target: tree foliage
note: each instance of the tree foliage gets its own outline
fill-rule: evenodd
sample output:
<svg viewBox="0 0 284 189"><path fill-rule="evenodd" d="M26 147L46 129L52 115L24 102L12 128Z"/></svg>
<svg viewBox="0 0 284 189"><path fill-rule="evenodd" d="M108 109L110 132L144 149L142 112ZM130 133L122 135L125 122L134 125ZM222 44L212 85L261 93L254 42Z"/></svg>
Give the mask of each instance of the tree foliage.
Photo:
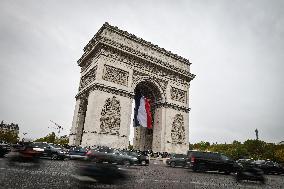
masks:
<svg viewBox="0 0 284 189"><path fill-rule="evenodd" d="M8 143L12 143L13 144L18 142L19 138L17 133L12 131L0 131L0 141Z"/></svg>
<svg viewBox="0 0 284 189"><path fill-rule="evenodd" d="M51 133L44 137L34 140L36 142L44 142L58 144L65 146L63 145L68 145L69 141L69 138L58 138L53 131L52 133Z"/></svg>
<svg viewBox="0 0 284 189"><path fill-rule="evenodd" d="M195 149L193 150L210 151L222 153L236 160L238 159L247 158L260 159L267 160L267 159L279 162L283 162L284 164L284 145L278 145L271 143L267 143L263 141L259 140L254 140L248 139L250 140L246 140L243 144L241 142L237 141L233 141L233 143L229 144L211 144L208 142L201 141L201 142L194 144L190 144L189 147L190 150Z"/></svg>

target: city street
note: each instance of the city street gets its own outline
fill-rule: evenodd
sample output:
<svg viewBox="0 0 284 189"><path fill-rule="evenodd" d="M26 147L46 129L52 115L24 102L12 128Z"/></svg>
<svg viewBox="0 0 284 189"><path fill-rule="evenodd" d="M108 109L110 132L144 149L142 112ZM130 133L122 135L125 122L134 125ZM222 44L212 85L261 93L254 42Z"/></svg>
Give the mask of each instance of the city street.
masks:
<svg viewBox="0 0 284 189"><path fill-rule="evenodd" d="M81 162L75 161L58 161L44 160L39 168L29 168L27 164L17 165L12 167L7 165L5 158L0 158L0 188L6 189L13 188L65 188L63 189L72 188L136 188L134 189L143 188L213 188L223 189L232 188L284 188L284 176L270 175L266 176L267 181L264 186L257 182L249 182L245 181L240 183L235 182L234 175L227 175L215 173L194 173L189 169L168 167L161 162L163 161L152 160L149 166L144 167L140 166L123 167L129 176L129 180L119 184L113 185L93 184L84 186L78 183L73 177L76 167Z"/></svg>

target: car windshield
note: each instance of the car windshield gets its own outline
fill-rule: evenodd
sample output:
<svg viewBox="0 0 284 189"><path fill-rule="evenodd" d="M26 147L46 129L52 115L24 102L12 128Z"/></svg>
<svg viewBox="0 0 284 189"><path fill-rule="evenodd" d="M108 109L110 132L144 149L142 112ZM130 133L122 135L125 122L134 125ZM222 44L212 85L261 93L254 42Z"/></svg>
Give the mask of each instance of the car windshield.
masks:
<svg viewBox="0 0 284 189"><path fill-rule="evenodd" d="M221 159L226 161L229 160L230 160L230 158L224 155L221 155Z"/></svg>
<svg viewBox="0 0 284 189"><path fill-rule="evenodd" d="M133 156L138 156L138 153L134 152L128 152L128 155Z"/></svg>
<svg viewBox="0 0 284 189"><path fill-rule="evenodd" d="M56 148L56 149L60 148L61 150L61 147L55 144L49 144L50 148Z"/></svg>
<svg viewBox="0 0 284 189"><path fill-rule="evenodd" d="M172 157L175 158L185 158L187 156L183 154L173 154Z"/></svg>

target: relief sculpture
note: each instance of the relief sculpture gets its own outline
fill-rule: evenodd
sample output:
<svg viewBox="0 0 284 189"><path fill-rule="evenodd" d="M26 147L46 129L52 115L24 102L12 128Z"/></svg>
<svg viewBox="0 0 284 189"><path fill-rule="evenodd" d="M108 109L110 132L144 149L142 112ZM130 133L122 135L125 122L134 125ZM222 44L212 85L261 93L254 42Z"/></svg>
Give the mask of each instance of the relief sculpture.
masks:
<svg viewBox="0 0 284 189"><path fill-rule="evenodd" d="M179 114L175 114L177 115L174 118L174 120L172 126L171 133L172 143L176 143L179 144L184 143L185 139L185 132L184 123L184 119L183 115Z"/></svg>
<svg viewBox="0 0 284 189"><path fill-rule="evenodd" d="M97 67L96 66L94 67L83 76L82 77L80 82L79 91L82 89L83 89L91 83L96 79L96 71Z"/></svg>
<svg viewBox="0 0 284 189"><path fill-rule="evenodd" d="M104 68L104 72L103 79L107 81L108 81L121 85L127 86L128 82L129 73L128 72L121 69L117 68L107 65L106 64Z"/></svg>
<svg viewBox="0 0 284 189"><path fill-rule="evenodd" d="M119 135L120 124L121 120L121 108L119 100L118 101L114 95L112 98L108 98L106 101L101 113L100 124L100 134L106 134L115 135Z"/></svg>
<svg viewBox="0 0 284 189"><path fill-rule="evenodd" d="M184 103L186 103L187 93L187 92L177 88L171 87L171 99L177 101Z"/></svg>

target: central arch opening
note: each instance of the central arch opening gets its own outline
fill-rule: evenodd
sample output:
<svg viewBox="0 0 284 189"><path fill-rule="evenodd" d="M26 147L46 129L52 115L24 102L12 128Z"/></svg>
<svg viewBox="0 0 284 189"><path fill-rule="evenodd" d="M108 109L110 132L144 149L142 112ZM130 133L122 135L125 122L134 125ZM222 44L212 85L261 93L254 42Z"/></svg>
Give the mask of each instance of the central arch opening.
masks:
<svg viewBox="0 0 284 189"><path fill-rule="evenodd" d="M139 103L139 99L143 96L149 100L152 120L152 129L149 129L141 126L137 126L137 122L136 124L134 119L133 121L134 129L133 147L134 149L144 151L148 150L152 150L153 142L153 134L155 125L154 124L155 110L155 106L157 102L161 99L161 94L157 86L153 83L149 81L142 81L136 85L134 92L135 95L133 103L134 109L132 115L136 111L137 107L137 103Z"/></svg>

